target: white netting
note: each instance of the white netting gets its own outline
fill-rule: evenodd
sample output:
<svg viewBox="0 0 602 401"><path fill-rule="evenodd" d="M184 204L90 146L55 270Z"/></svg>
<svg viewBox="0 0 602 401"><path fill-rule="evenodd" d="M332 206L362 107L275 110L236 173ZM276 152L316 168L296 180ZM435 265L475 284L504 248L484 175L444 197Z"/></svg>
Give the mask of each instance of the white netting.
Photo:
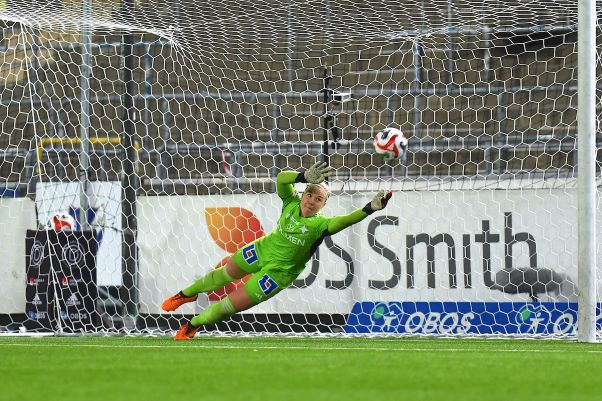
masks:
<svg viewBox="0 0 602 401"><path fill-rule="evenodd" d="M574 334L577 271L576 184L577 2L568 1L244 1L8 1L1 10L0 121L1 230L6 263L0 274L0 327L10 331L42 329L74 331L168 331L225 294L212 293L170 315L159 309L162 301L214 267L241 246L274 228L282 205L274 191L278 171L307 167L317 158L327 160L336 170L329 184L334 193L324 212L334 216L363 206L379 188L395 191L389 208L326 240L293 286L273 299L217 326L220 331L242 331L452 334ZM409 150L400 161L388 162L373 151L372 136L386 126L399 127L409 138ZM68 211L92 232L88 238L30 232L26 251L24 230L35 230L57 211ZM77 255L99 244L95 263Z"/></svg>

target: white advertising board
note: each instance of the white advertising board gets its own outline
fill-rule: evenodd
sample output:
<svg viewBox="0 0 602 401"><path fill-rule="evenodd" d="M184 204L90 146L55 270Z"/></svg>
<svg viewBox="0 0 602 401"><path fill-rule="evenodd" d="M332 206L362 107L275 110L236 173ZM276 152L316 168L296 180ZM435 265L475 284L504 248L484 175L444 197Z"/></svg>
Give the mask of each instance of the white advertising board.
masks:
<svg viewBox="0 0 602 401"><path fill-rule="evenodd" d="M299 278L306 278L305 288L289 288L274 298L252 309L249 313L348 313L355 301L518 301L530 299L527 293L511 294L492 287L504 269L534 268L552 271L556 281L563 281L554 290L538 295L541 300L576 301L574 284L577 278L577 197L575 189L547 189L444 191L397 191L387 208L370 216L361 222L333 236L331 244L323 243L317 253L317 262L310 262ZM210 270L231 253L216 243L214 231L225 227L208 227L207 215L217 208L230 208L232 216L241 215L240 221L246 221L238 232L270 232L275 226L280 213L281 200L274 194L240 196L148 197L138 199L140 262L141 313L159 313L162 301ZM369 202L373 194L333 195L324 211L331 216L347 213ZM201 298L197 304L184 306L179 313L196 313L206 306L208 300Z"/></svg>

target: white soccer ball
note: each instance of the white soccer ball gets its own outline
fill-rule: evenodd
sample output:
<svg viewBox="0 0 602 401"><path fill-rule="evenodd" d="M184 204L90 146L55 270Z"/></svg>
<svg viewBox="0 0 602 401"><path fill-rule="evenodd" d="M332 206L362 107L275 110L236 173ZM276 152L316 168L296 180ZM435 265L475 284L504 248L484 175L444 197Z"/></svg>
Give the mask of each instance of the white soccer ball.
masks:
<svg viewBox="0 0 602 401"><path fill-rule="evenodd" d="M405 152L406 152L408 144L408 140L401 130L395 128L385 128L377 133L374 138L374 147L377 154L384 154L387 159L396 159L402 157Z"/></svg>
<svg viewBox="0 0 602 401"><path fill-rule="evenodd" d="M56 231L75 230L75 221L73 217L69 213L65 212L58 212L51 216L51 217L47 223L46 229Z"/></svg>

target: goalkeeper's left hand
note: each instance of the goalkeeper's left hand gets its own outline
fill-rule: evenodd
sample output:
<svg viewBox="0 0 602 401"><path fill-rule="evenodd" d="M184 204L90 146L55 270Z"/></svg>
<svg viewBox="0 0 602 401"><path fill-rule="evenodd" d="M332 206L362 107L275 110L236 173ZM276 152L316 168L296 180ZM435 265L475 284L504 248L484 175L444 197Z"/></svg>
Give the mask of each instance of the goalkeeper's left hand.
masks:
<svg viewBox="0 0 602 401"><path fill-rule="evenodd" d="M302 174L308 183L318 184L324 181L326 177L329 177L332 173L332 167L325 162L317 162Z"/></svg>
<svg viewBox="0 0 602 401"><path fill-rule="evenodd" d="M369 203L364 206L363 211L369 214L371 214L376 211L381 210L385 207L392 196L392 192L390 191L380 190Z"/></svg>

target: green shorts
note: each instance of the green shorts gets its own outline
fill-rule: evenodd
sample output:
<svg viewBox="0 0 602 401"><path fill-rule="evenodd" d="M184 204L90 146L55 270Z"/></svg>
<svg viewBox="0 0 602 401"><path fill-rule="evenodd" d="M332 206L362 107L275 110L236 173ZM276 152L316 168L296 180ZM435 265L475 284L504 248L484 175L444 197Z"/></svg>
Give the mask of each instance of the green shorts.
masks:
<svg viewBox="0 0 602 401"><path fill-rule="evenodd" d="M298 274L278 266L271 266L269 262L262 261L255 249L255 243L250 243L237 251L233 256L234 261L239 268L252 275L245 283L245 288L254 304L258 304L271 298L284 289L291 285L298 275Z"/></svg>

